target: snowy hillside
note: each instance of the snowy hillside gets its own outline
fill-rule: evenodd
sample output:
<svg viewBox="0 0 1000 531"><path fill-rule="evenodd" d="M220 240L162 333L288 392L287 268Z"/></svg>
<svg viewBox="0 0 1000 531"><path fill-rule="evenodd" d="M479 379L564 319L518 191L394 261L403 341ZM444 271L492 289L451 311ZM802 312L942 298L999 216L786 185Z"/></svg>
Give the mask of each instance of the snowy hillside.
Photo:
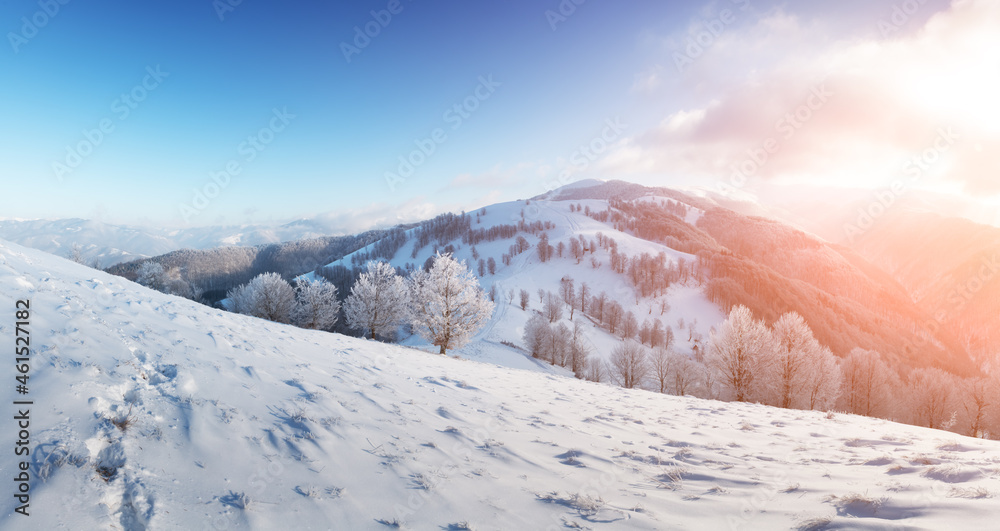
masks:
<svg viewBox="0 0 1000 531"><path fill-rule="evenodd" d="M442 243L420 246L414 236L415 228L407 231L407 240L388 261L397 268L411 269L420 267L438 251L449 251L475 271L479 260L493 259L496 263L495 274L486 273L479 280L485 292L495 286L497 309L492 320L473 342L452 352L464 358L494 363L508 367L563 372L559 369L533 359L524 351L512 348L508 343L520 344L526 321L543 306L537 291L558 292L562 278L571 278L577 290L585 283L592 296L604 291L613 301L619 301L640 320L657 318L666 328L673 328L678 340L674 347L689 354L694 344L687 341L689 330L678 327L679 319L691 324L702 337L707 337L710 329L725 319L724 311L706 298L701 287L693 285L674 284L660 297L640 298L626 277L611 270L608 251L600 248L589 250L579 262L566 250L561 258L557 254L543 264L537 252L539 235L521 233L531 248L511 258L509 266L501 260L515 239L503 238L474 245L464 244L461 237ZM473 214L472 230L483 230L520 223L549 223L551 228L545 232L552 246L580 237L595 242L599 233L616 240L618 252L625 256L665 254L668 266L682 260L690 264L695 261L695 256L618 231L580 211L571 211L571 205L578 205L596 212L608 209L608 202L604 200L562 201L535 200L493 204ZM621 340L578 311L570 322L568 309L559 321L571 327L575 321L585 324L585 340L595 356L605 357ZM368 246L330 265L350 266L353 258L371 253L373 246ZM527 310L520 309L519 293L522 289L528 292L530 300ZM421 347L424 342L412 336L403 343ZM653 202L666 202L666 198L651 196L643 199ZM699 216L693 208L689 223L694 224ZM670 307L666 312L661 310L660 301L667 301Z"/></svg>
<svg viewBox="0 0 1000 531"><path fill-rule="evenodd" d="M2 529L499 529L883 529L891 525L909 529L990 528L996 515L992 498L1000 489L999 444L872 419L665 396L434 355L417 350L308 331L208 309L36 251L0 241L0 296L13 316L15 300L30 300L31 370L27 396L5 385L5 401L30 399L30 517L14 513L20 503L6 496ZM3 477L15 477L16 458L10 453L0 461ZM12 319L5 319L0 334L13 343ZM5 444L13 448L13 422L8 415Z"/></svg>

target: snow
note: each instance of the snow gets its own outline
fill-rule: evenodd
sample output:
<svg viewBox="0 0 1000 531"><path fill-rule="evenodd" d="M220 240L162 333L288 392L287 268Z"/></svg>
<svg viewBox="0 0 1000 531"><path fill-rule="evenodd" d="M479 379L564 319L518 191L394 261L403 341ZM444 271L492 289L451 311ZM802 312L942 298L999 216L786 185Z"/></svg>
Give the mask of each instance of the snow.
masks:
<svg viewBox="0 0 1000 531"><path fill-rule="evenodd" d="M706 297L701 288L679 284L672 286L666 296L672 308L662 316L657 301L649 299L636 301L635 291L626 278L611 271L608 253L603 248L587 254L579 265L568 253L544 263L539 260L536 247L539 238L527 233L521 233L533 247L513 258L510 266L504 266L500 259L514 241L505 239L480 243L476 247L481 259L495 258L498 272L480 279L481 287L487 291L495 284L498 292L497 307L491 320L471 344L449 352L463 358L492 363L512 368L527 369L558 374L569 374L566 370L533 360L527 352L513 348L507 342L523 347L523 327L531 315L518 307L518 292L525 288L531 296L529 312L542 308L536 292L540 289L558 293L560 278L571 276L577 288L586 281L593 296L604 290L610 298L621 303L625 310L634 312L640 324L647 318L660 319L666 327L674 328L677 351L691 354L695 343L688 340L689 333L678 329L677 322L683 318L686 324L697 321L696 332L706 339L711 329L726 319L723 311ZM683 258L690 263L696 260L695 256L621 232L580 212L570 212L570 203L599 212L608 208L608 202L602 200L557 201L534 200L500 203L486 207L487 213L476 222L476 212L470 212L474 229L517 223L524 216L525 222L548 221L556 227L546 231L553 246L581 235L591 241L600 232L617 240L619 252L629 255L665 253L671 263ZM606 359L621 340L595 325L588 317L576 312L574 321L580 320L587 325L584 341L595 355ZM396 267L421 267L434 252L434 244L426 246L413 258L412 253L415 240L411 239L389 262ZM471 248L457 239L449 243L456 247L455 257L475 270L477 261L473 260ZM407 337L401 343L430 351L428 343L416 337ZM350 266L352 254L330 264ZM600 269L594 269L590 263L592 256L601 262ZM567 309L562 321L572 328ZM372 245L356 252L368 253ZM313 279L312 272L299 278ZM514 301L509 298L510 289L514 289Z"/></svg>
<svg viewBox="0 0 1000 531"><path fill-rule="evenodd" d="M1000 444L948 433L848 415L795 411L661 395L431 354L418 350L300 329L213 310L17 245L0 242L0 293L10 309L16 299L31 298L33 350L31 385L31 520L13 513L15 500L5 496L1 529L383 529L394 521L409 529L615 529L787 529L809 524L815 529L982 529L995 527L995 494L1000 491ZM0 462L2 476L12 478L14 458L8 453ZM0 337L13 337L10 319L3 319ZM23 397L4 385L6 404ZM110 421L132 418L124 431ZM509 307L505 314L520 318L525 312Z"/></svg>

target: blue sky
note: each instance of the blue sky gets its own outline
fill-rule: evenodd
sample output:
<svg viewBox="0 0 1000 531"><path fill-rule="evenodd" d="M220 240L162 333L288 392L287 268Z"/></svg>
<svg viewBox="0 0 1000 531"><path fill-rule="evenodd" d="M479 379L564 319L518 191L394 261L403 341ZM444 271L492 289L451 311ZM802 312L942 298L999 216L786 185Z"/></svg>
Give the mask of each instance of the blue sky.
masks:
<svg viewBox="0 0 1000 531"><path fill-rule="evenodd" d="M448 1L287 2L218 0L147 1L133 4L52 0L51 17L40 2L3 2L0 11L7 46L0 51L0 110L7 126L0 131L4 192L0 198L0 217L85 217L123 223L188 226L221 223L265 222L326 213L360 227L535 195L560 178L620 178L653 184L712 184L727 177L727 167L762 136L783 105L793 110L812 84L828 78L831 68L854 73L853 61L877 75L859 48L875 46L898 60L899 47L926 60L929 19L951 17L950 29L972 20L996 22L988 3L971 2L986 13L959 14L947 2L928 0L888 33L878 23L891 20L894 1L788 2L721 0L714 2L612 1ZM787 156L753 178L808 180L813 173ZM425 138L439 138L405 181L387 179ZM839 128L866 126L816 120L815 131L792 140L814 147ZM678 68L677 56L699 35L707 46L685 68ZM601 153L582 166L578 148L603 136ZM894 163L926 139L912 139L912 144L891 145ZM212 179L228 167L237 169L218 190ZM771 117L749 117L746 109L777 109ZM787 99L779 99L763 88L787 87ZM871 162L872 174L893 166L887 161ZM355 43L357 27L376 35ZM609 119L627 127L609 133ZM357 48L345 58L344 43Z"/></svg>

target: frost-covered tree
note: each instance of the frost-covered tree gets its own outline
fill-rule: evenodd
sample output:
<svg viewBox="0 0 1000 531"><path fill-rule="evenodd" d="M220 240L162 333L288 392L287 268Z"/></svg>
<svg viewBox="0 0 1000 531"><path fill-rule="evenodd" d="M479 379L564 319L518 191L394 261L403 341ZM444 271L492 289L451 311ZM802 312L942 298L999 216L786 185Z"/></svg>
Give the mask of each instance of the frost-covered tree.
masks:
<svg viewBox="0 0 1000 531"><path fill-rule="evenodd" d="M138 268L136 282L143 286L159 291L163 290L166 280L166 273L162 265L156 262L150 260L142 263Z"/></svg>
<svg viewBox="0 0 1000 531"><path fill-rule="evenodd" d="M913 415L915 424L935 429L941 429L955 412L953 405L953 390L956 384L952 375L940 369L934 368L921 368L910 372L909 379L910 409Z"/></svg>
<svg viewBox="0 0 1000 531"><path fill-rule="evenodd" d="M448 349L461 347L489 320L495 305L486 298L477 280L463 262L458 262L450 254L438 255L430 272L415 272L411 277L410 285L414 311L412 322L417 333L440 348L440 354L446 354Z"/></svg>
<svg viewBox="0 0 1000 531"><path fill-rule="evenodd" d="M292 287L277 273L264 273L251 280L248 284L235 288L229 292L227 296L230 300L230 308L236 312L281 323L289 323L295 304L295 293Z"/></svg>
<svg viewBox="0 0 1000 531"><path fill-rule="evenodd" d="M524 311L527 309L530 302L530 295L527 290L521 289L519 293L519 300L521 309Z"/></svg>
<svg viewBox="0 0 1000 531"><path fill-rule="evenodd" d="M639 329L639 324L635 314L631 311L627 311L625 314L621 323L621 337L624 339L632 339L636 337Z"/></svg>
<svg viewBox="0 0 1000 531"><path fill-rule="evenodd" d="M966 421L969 426L967 432L970 437L986 437L988 430L989 420L995 410L997 402L997 381L988 377L975 377L964 380L958 391L965 414Z"/></svg>
<svg viewBox="0 0 1000 531"><path fill-rule="evenodd" d="M670 352L666 348L658 347L654 349L649 357L650 372L655 379L658 385L658 392L663 393L667 393L669 379L671 375L670 366Z"/></svg>
<svg viewBox="0 0 1000 531"><path fill-rule="evenodd" d="M409 316L408 310L410 299L408 288L403 278L399 276L394 268L386 262L372 261L367 263L366 270L358 278L344 304L344 311L348 326L367 333L372 340L378 335L387 335L393 333ZM422 270L413 274L421 274Z"/></svg>
<svg viewBox="0 0 1000 531"><path fill-rule="evenodd" d="M806 398L805 388L809 383L813 365L819 358L822 348L803 318L798 313L790 312L781 316L772 326L775 368L773 373L774 381L772 385L775 395L772 401L775 406L789 409L803 403Z"/></svg>
<svg viewBox="0 0 1000 531"><path fill-rule="evenodd" d="M331 330L339 318L340 304L338 299L336 286L320 278L311 280L300 280L296 286L296 304L293 313L293 321L298 327L320 330Z"/></svg>
<svg viewBox="0 0 1000 531"><path fill-rule="evenodd" d="M570 354L570 367L577 378L583 378L586 365L590 350L586 343L586 340L583 332L583 328L578 321L574 325L571 341L569 346Z"/></svg>
<svg viewBox="0 0 1000 531"><path fill-rule="evenodd" d="M811 410L829 410L834 406L841 392L843 378L840 364L829 348L823 347L811 364L805 387L805 394L807 399L806 407Z"/></svg>
<svg viewBox="0 0 1000 531"><path fill-rule="evenodd" d="M650 334L650 343L653 348L661 346L668 348L672 347L673 339L673 334L671 329L665 329L663 323L658 319L653 319L653 325ZM669 331L669 336L667 335Z"/></svg>
<svg viewBox="0 0 1000 531"><path fill-rule="evenodd" d="M537 247L538 255L541 262L546 262L551 259L554 249L549 243L549 239L547 234L543 232L540 237Z"/></svg>
<svg viewBox="0 0 1000 531"><path fill-rule="evenodd" d="M244 284L231 289L227 293L225 302L228 309L235 313L247 315L252 315L253 308L254 304L253 295L249 289L248 285Z"/></svg>
<svg viewBox="0 0 1000 531"><path fill-rule="evenodd" d="M620 304L616 301L609 301L605 306L604 312L605 322L609 328L609 332L613 334L619 329L624 315L624 310Z"/></svg>
<svg viewBox="0 0 1000 531"><path fill-rule="evenodd" d="M581 262L583 255L583 248L580 241L576 238L570 239L569 251L571 256L575 259L577 264Z"/></svg>
<svg viewBox="0 0 1000 531"><path fill-rule="evenodd" d="M627 340L614 348L611 353L609 369L613 378L618 385L628 389L639 387L648 374L649 367L645 348L640 344L632 340Z"/></svg>
<svg viewBox="0 0 1000 531"><path fill-rule="evenodd" d="M562 305L559 299L555 295L547 291L544 306L544 315L548 318L550 323L554 323L562 318Z"/></svg>
<svg viewBox="0 0 1000 531"><path fill-rule="evenodd" d="M536 313L529 319L524 328L523 339L526 349L536 358L542 358L549 341L549 337L551 334L551 328L547 319L540 314Z"/></svg>
<svg viewBox="0 0 1000 531"><path fill-rule="evenodd" d="M672 392L675 396L685 396L689 394L699 380L703 379L704 367L687 356L676 352L671 352L669 356L668 363Z"/></svg>
<svg viewBox="0 0 1000 531"><path fill-rule="evenodd" d="M842 362L843 386L842 399L848 412L868 416L877 416L889 414L889 402L892 397L892 388L897 377L890 367L884 362L878 352L858 348L854 348Z"/></svg>
<svg viewBox="0 0 1000 531"><path fill-rule="evenodd" d="M714 373L715 379L730 395L733 400L740 402L759 400L765 396L765 385L773 365L773 349L770 331L764 323L755 319L749 309L740 305L734 307L718 332L711 335L706 361L707 368Z"/></svg>
<svg viewBox="0 0 1000 531"><path fill-rule="evenodd" d="M587 308L587 304L589 300L590 294L590 290L589 285L585 282L580 284L578 292L576 299L578 308L582 313L586 314Z"/></svg>
<svg viewBox="0 0 1000 531"><path fill-rule="evenodd" d="M652 326L651 320L647 318L643 322L639 329L638 335L640 343L647 345L649 345L652 349L653 345L651 344Z"/></svg>
<svg viewBox="0 0 1000 531"><path fill-rule="evenodd" d="M606 380L607 370L604 362L596 357L587 358L585 369L585 376L586 380L599 383Z"/></svg>
<svg viewBox="0 0 1000 531"><path fill-rule="evenodd" d="M594 296L591 301L591 314L599 323L603 323L605 318L604 312L608 299L607 293L602 291L597 295Z"/></svg>
<svg viewBox="0 0 1000 531"><path fill-rule="evenodd" d="M569 306L570 312L569 320L573 320L575 305L575 288L574 281L571 277L565 276L560 281L560 295L562 296L563 302Z"/></svg>
<svg viewBox="0 0 1000 531"><path fill-rule="evenodd" d="M84 260L83 256L82 247L78 244L73 244L71 248L70 253L68 258L72 261L79 264L84 264Z"/></svg>
<svg viewBox="0 0 1000 531"><path fill-rule="evenodd" d="M560 323L552 328L552 332L549 338L548 352L546 357L550 363L564 367L567 366L570 359L570 350L572 338L572 333L565 323Z"/></svg>

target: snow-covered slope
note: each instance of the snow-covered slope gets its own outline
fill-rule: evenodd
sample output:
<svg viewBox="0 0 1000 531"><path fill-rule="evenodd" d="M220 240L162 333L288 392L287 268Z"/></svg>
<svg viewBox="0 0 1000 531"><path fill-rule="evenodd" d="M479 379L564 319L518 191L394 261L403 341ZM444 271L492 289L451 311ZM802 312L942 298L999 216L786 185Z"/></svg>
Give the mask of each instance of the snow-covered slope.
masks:
<svg viewBox="0 0 1000 531"><path fill-rule="evenodd" d="M542 263L537 252L538 236L520 232L533 247L512 258L510 265L503 265L501 258L513 242L513 238L481 243L475 246L479 259L493 258L497 264L496 273L480 277L480 285L488 292L495 284L497 292L497 309L491 321L472 343L451 352L464 358L494 363L513 368L524 368L561 373L565 371L533 359L524 352L510 347L508 343L521 344L524 326L533 312L542 308L539 289L558 293L561 278L572 278L577 289L586 282L591 297L605 291L611 300L618 301L635 314L640 323L646 319L659 319L666 327L675 329L678 351L689 352L694 344L688 342L688 332L678 328L677 321L695 322L698 333L707 338L710 329L724 320L725 316L720 308L706 298L700 286L674 284L663 297L637 300L636 291L626 277L610 270L608 251L599 248L587 253L580 264L567 252ZM609 207L606 200L561 201L535 200L501 203L488 206L485 214L471 213L475 218L472 229L488 229L495 226L516 224L520 221L551 223L553 228L546 230L551 246L582 236L591 241L601 232L617 242L619 252L628 256L665 253L669 264L682 259L693 263L695 256L621 232L579 211L570 211L571 204L601 212ZM473 258L472 246L464 244L460 237L443 245L427 244L414 255L415 237L410 229L410 239L388 262L399 268L421 267L438 250L453 244L455 258L464 261L475 271L479 260ZM585 324L585 340L594 355L605 358L621 340L595 324L593 320L577 311L572 321ZM519 291L526 289L532 298L525 312L519 307ZM371 250L371 245L330 265L350 265L353 254L363 255ZM421 338L410 337L403 344L423 346ZM664 297L670 305L670 310L662 313L658 303ZM573 327L567 306L561 322ZM698 214L692 208L691 223L696 222ZM650 196L652 202L666 199ZM591 259L597 260L599 266L595 268Z"/></svg>
<svg viewBox="0 0 1000 531"><path fill-rule="evenodd" d="M665 396L434 355L422 351L289 327L213 310L32 250L0 241L0 298L8 308L0 333L13 346L13 301L31 300L32 367L28 395L15 394L12 371L2 394L8 407L4 446L14 446L13 400L30 399L30 517L14 513L18 501L5 496L1 529L376 529L399 526L410 529L790 529L886 529L989 528L995 524L994 494L1000 490L999 444L872 419ZM11 480L18 461L9 451L0 461L0 474Z"/></svg>

